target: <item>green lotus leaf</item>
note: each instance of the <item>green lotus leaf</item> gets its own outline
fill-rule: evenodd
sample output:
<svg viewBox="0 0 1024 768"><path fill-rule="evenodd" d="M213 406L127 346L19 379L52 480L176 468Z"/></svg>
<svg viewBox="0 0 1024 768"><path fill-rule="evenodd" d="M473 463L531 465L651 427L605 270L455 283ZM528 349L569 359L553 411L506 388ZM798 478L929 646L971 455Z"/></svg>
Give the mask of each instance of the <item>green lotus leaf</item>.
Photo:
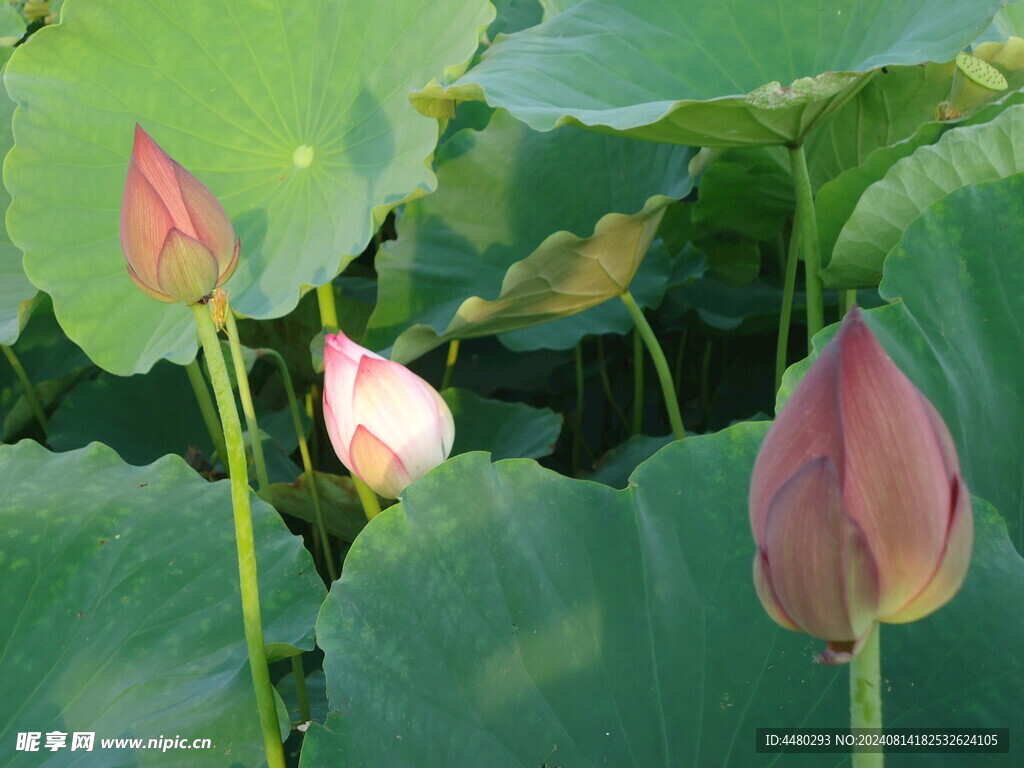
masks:
<svg viewBox="0 0 1024 768"><path fill-rule="evenodd" d="M0 217L0 344L10 345L15 342L28 319L37 290L24 273L21 250L10 244L6 229L5 217ZM11 127L11 120L15 105L4 92L0 92L0 155L6 155L14 143ZM0 212L6 212L10 202L10 196L5 187L0 184ZM10 5L0 8L4 11L13 11ZM22 34L24 33L24 25L22 21Z"/></svg>
<svg viewBox="0 0 1024 768"><path fill-rule="evenodd" d="M871 77L860 74L882 66L950 60L986 27L1001 5L995 0L911 0L895 5L878 0L836 0L825 6L815 2L755 3L739 0L700 4L669 0L583 0L535 27L497 40L480 64L447 88L434 83L420 92L421 103L431 99L477 99L505 109L537 130L546 131L567 123L659 141L707 146L798 143L814 126L851 97Z"/></svg>
<svg viewBox="0 0 1024 768"><path fill-rule="evenodd" d="M408 93L446 72L455 77L472 54L495 10L486 0L422 2L403 0L348 4L287 0L218 0L185 6L173 0L67 2L61 24L41 29L11 60L4 81L18 107L14 120L15 146L5 164L5 180L14 197L8 223L13 241L25 251L25 269L34 283L52 295L61 325L99 366L121 375L148 370L160 357L181 363L194 358L196 343L192 317L184 306L159 304L142 295L127 277L119 244L119 212L134 123L139 122L167 152L197 176L221 200L243 244L238 270L227 285L234 308L253 318L278 317L290 311L308 286L327 282L364 247L386 212L401 201L430 192L436 183L429 164L437 139L437 123L421 118L410 105Z"/></svg>
<svg viewBox="0 0 1024 768"><path fill-rule="evenodd" d="M374 519L356 541L317 621L332 712L325 726L308 731L300 766L371 765L674 766L777 766L780 756L755 752L757 727L843 727L848 721L848 670L812 663L821 642L774 625L755 596L751 573L754 550L747 508L747 478L768 424L740 424L718 434L688 438L667 446L635 470L625 491L567 478L522 459L491 464L483 454L465 454L436 469L408 489L401 503ZM1013 707L1024 679L1024 659L1005 650L1024 629L1024 562L1009 543L1000 519L985 502L976 500L976 551L968 580L954 601L917 624L882 626L883 705L887 721L908 727L950 723L950 701L957 701L956 725L1009 726L1019 719ZM849 755L814 755L815 766L849 765ZM934 754L928 765L963 766L963 755ZM919 764L914 756L891 755L886 762L898 767ZM965 663L948 663L966 648L972 649ZM1010 762L1024 751L1011 743Z"/></svg>
<svg viewBox="0 0 1024 768"><path fill-rule="evenodd" d="M366 524L366 516L350 477L316 471L316 490L321 503L321 511L324 517L324 524L328 533L344 541L352 542ZM280 512L314 524L317 518L308 473L303 473L292 483L272 483L269 487L269 501Z"/></svg>
<svg viewBox="0 0 1024 768"><path fill-rule="evenodd" d="M0 344L14 344L28 320L37 291L25 274L22 265L22 251L9 243L0 241Z"/></svg>
<svg viewBox="0 0 1024 768"><path fill-rule="evenodd" d="M48 444L57 452L83 447L93 441L101 442L115 449L123 460L134 465L147 464L170 452L186 457L190 448L197 449L208 460L212 459L213 446L183 367L164 362L157 364L146 376L119 377L104 373L92 380L80 384L66 396L51 417Z"/></svg>
<svg viewBox="0 0 1024 768"><path fill-rule="evenodd" d="M519 457L536 458L552 453L562 427L563 416L547 408L535 408L524 403L495 400L484 398L469 390L457 388L447 388L441 393L452 412L456 428L452 456L471 451L487 451L495 459Z"/></svg>
<svg viewBox="0 0 1024 768"><path fill-rule="evenodd" d="M263 750L243 633L229 483L206 483L178 457L166 457L144 468L125 465L110 449L98 443L70 453L52 454L31 441L0 447L0 474L4 479L0 521L0 565L5 573L1 601L0 643L5 684L20 693L0 701L0 738L13 746L17 732L67 732L93 732L97 741L93 753L69 750L6 753L4 766L61 766L97 764L215 767L260 764ZM313 646L312 626L324 589L299 538L290 535L273 509L253 497L253 513L265 638L270 656L279 658ZM213 740L209 750L112 750L104 756L100 738L151 738L177 735Z"/></svg>
<svg viewBox="0 0 1024 768"><path fill-rule="evenodd" d="M867 187L837 237L831 260L822 274L827 285L835 287L863 287L877 285L883 273L883 263L909 226L930 205L963 187L997 179L1024 171L1024 159L1017 150L1024 134L1024 104L1009 107L989 122L961 128L945 133L935 144L919 147L908 156L892 165L881 179Z"/></svg>
<svg viewBox="0 0 1024 768"><path fill-rule="evenodd" d="M664 206L692 189L687 166L693 150L574 131L545 134L535 133L499 110L483 131L464 130L449 140L438 154L439 192L408 204L398 226L398 240L387 242L375 261L379 276L378 302L362 343L377 350L395 343L393 358L408 361L448 339L507 332L583 312L551 332L547 327L519 335L511 342L517 349L570 348L587 333L626 332L633 326L627 311L616 302L597 307L627 287L643 258ZM665 279L656 273L645 291L637 290L638 300L649 305L659 302Z"/></svg>

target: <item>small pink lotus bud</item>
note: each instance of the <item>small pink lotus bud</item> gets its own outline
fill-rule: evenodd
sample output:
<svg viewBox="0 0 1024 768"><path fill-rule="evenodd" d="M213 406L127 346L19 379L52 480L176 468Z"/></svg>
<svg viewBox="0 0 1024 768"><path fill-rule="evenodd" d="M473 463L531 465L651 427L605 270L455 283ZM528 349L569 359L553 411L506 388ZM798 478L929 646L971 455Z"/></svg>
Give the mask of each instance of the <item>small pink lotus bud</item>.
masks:
<svg viewBox="0 0 1024 768"><path fill-rule="evenodd" d="M934 407L891 361L854 306L832 341L814 362L769 431L755 464L750 493L750 517L757 549L753 571L757 593L768 614L782 626L828 640L828 647L818 658L825 663L842 663L852 658L876 622L904 623L922 618L950 600L963 582L969 564L973 535L971 503L950 434Z"/></svg>
<svg viewBox="0 0 1024 768"><path fill-rule="evenodd" d="M129 163L121 212L120 237L129 275L140 289L149 296L163 302L192 304L203 299L229 279L237 266L240 243L222 206L206 187L162 150L140 126L136 125L132 152Z"/></svg>
<svg viewBox="0 0 1024 768"><path fill-rule="evenodd" d="M325 375L323 406L327 429L336 453L343 464L382 497L395 498L409 484L446 459L452 448L454 433L453 419L447 404L429 384L400 364L387 360L349 340L344 334L327 335L324 355Z"/></svg>

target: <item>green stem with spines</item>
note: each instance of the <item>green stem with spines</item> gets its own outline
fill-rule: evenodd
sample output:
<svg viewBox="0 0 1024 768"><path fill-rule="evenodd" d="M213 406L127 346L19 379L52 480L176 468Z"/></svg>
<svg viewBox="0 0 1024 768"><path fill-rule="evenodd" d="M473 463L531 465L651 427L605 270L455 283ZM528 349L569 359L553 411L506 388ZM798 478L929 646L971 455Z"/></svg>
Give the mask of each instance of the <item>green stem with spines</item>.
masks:
<svg viewBox="0 0 1024 768"><path fill-rule="evenodd" d="M381 510L379 500L376 493L360 478L352 472L351 479L356 489L359 498L368 521L380 514Z"/></svg>
<svg viewBox="0 0 1024 768"><path fill-rule="evenodd" d="M795 219L790 239L785 270L785 278L777 341L775 373L775 391L778 392L781 388L783 377L786 369L790 327L798 267L799 229Z"/></svg>
<svg viewBox="0 0 1024 768"><path fill-rule="evenodd" d="M242 431L226 364L213 320L206 305L193 303L192 308L204 350L225 437L226 457L229 467L244 631L260 722L269 768L285 768L284 752L278 729L275 700L266 656L259 599L257 565Z"/></svg>
<svg viewBox="0 0 1024 768"><path fill-rule="evenodd" d="M303 654L299 653L291 657L292 664L293 676L295 682L297 698L299 706L299 717L301 722L306 723L310 722L311 718L311 710L303 664L302 660Z"/></svg>
<svg viewBox="0 0 1024 768"><path fill-rule="evenodd" d="M877 623L871 630L859 651L850 662L850 706L851 728L881 729L882 724L880 649L880 627ZM885 755L881 752L862 752L855 749L852 755L852 768L883 768Z"/></svg>
<svg viewBox="0 0 1024 768"><path fill-rule="evenodd" d="M297 398L286 362L277 351L269 348L256 349L258 355L268 358L274 363L285 388L291 411L304 471L309 480L309 486L314 507L315 525L320 543L323 550L327 568L331 581L337 580L338 574L331 549L321 502L318 491L316 477L307 440L303 428Z"/></svg>
<svg viewBox="0 0 1024 768"><path fill-rule="evenodd" d="M27 402L33 414L46 434L48 431L48 421L43 408L37 396L36 391L13 349L7 345L1 345L4 354L15 373Z"/></svg>
<svg viewBox="0 0 1024 768"><path fill-rule="evenodd" d="M453 339L449 344L445 368L442 379L441 387L441 391L447 389L451 386L455 365L457 361L460 347L460 339Z"/></svg>
<svg viewBox="0 0 1024 768"><path fill-rule="evenodd" d="M227 465L226 450L223 433L216 409L200 367L197 357L185 366L186 372L195 395L201 414L215 450L221 463L227 472Z"/></svg>
<svg viewBox="0 0 1024 768"><path fill-rule="evenodd" d="M811 352L811 339L824 327L823 283L820 275L821 265L820 243L812 190L803 143L788 147L796 199L796 220L800 228L800 240L805 262L805 274L808 334L808 352Z"/></svg>
<svg viewBox="0 0 1024 768"><path fill-rule="evenodd" d="M257 478L258 489L261 493L266 491L270 484L263 449L261 435L258 424L239 337L233 311L229 309L226 313L226 328L234 366L238 391L247 425Z"/></svg>
<svg viewBox="0 0 1024 768"><path fill-rule="evenodd" d="M685 431L671 374L667 360L654 332L644 316L641 309L630 292L626 291L620 297L629 312L654 364L661 387L674 437L679 440L685 438Z"/></svg>
<svg viewBox="0 0 1024 768"><path fill-rule="evenodd" d="M847 289L839 291L840 307L840 319L844 318L852 306L856 304L857 300L857 289Z"/></svg>
<svg viewBox="0 0 1024 768"><path fill-rule="evenodd" d="M330 333L336 333L340 330L335 300L333 286L333 282L329 282L325 284L317 287L316 292L322 327Z"/></svg>

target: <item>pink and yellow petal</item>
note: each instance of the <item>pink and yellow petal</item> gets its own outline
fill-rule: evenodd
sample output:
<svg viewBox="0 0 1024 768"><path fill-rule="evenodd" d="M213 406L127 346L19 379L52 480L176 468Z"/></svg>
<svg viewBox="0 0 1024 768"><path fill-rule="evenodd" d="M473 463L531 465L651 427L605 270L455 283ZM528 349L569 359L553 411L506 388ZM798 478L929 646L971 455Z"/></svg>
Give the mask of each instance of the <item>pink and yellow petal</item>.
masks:
<svg viewBox="0 0 1024 768"><path fill-rule="evenodd" d="M212 254L202 243L173 228L168 234L157 263L157 275L160 288L177 301L192 304L207 296L214 288L217 278L217 264Z"/></svg>
<svg viewBox="0 0 1024 768"><path fill-rule="evenodd" d="M396 498L413 479L399 456L365 427L358 426L351 442L352 471L356 474L372 489L379 495L386 498Z"/></svg>
<svg viewBox="0 0 1024 768"><path fill-rule="evenodd" d="M765 526L766 535L761 547L770 569L771 583L780 607L794 623L810 634L831 641L852 640L861 635L875 619L878 600L878 580L870 550L862 532L844 511L837 473L830 459L821 456L807 463L782 486L772 501Z"/></svg>

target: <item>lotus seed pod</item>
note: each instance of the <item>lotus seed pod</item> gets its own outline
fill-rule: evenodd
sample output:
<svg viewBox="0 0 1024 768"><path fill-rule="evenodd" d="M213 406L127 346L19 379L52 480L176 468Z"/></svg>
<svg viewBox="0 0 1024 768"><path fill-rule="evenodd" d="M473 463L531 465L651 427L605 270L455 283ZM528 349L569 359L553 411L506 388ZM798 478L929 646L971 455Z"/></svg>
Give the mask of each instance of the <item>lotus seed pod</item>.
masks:
<svg viewBox="0 0 1024 768"><path fill-rule="evenodd" d="M946 113L951 117L958 117L988 101L999 93L1006 90L1008 86L1006 79L1000 71L980 57L964 53L957 55L951 92Z"/></svg>

